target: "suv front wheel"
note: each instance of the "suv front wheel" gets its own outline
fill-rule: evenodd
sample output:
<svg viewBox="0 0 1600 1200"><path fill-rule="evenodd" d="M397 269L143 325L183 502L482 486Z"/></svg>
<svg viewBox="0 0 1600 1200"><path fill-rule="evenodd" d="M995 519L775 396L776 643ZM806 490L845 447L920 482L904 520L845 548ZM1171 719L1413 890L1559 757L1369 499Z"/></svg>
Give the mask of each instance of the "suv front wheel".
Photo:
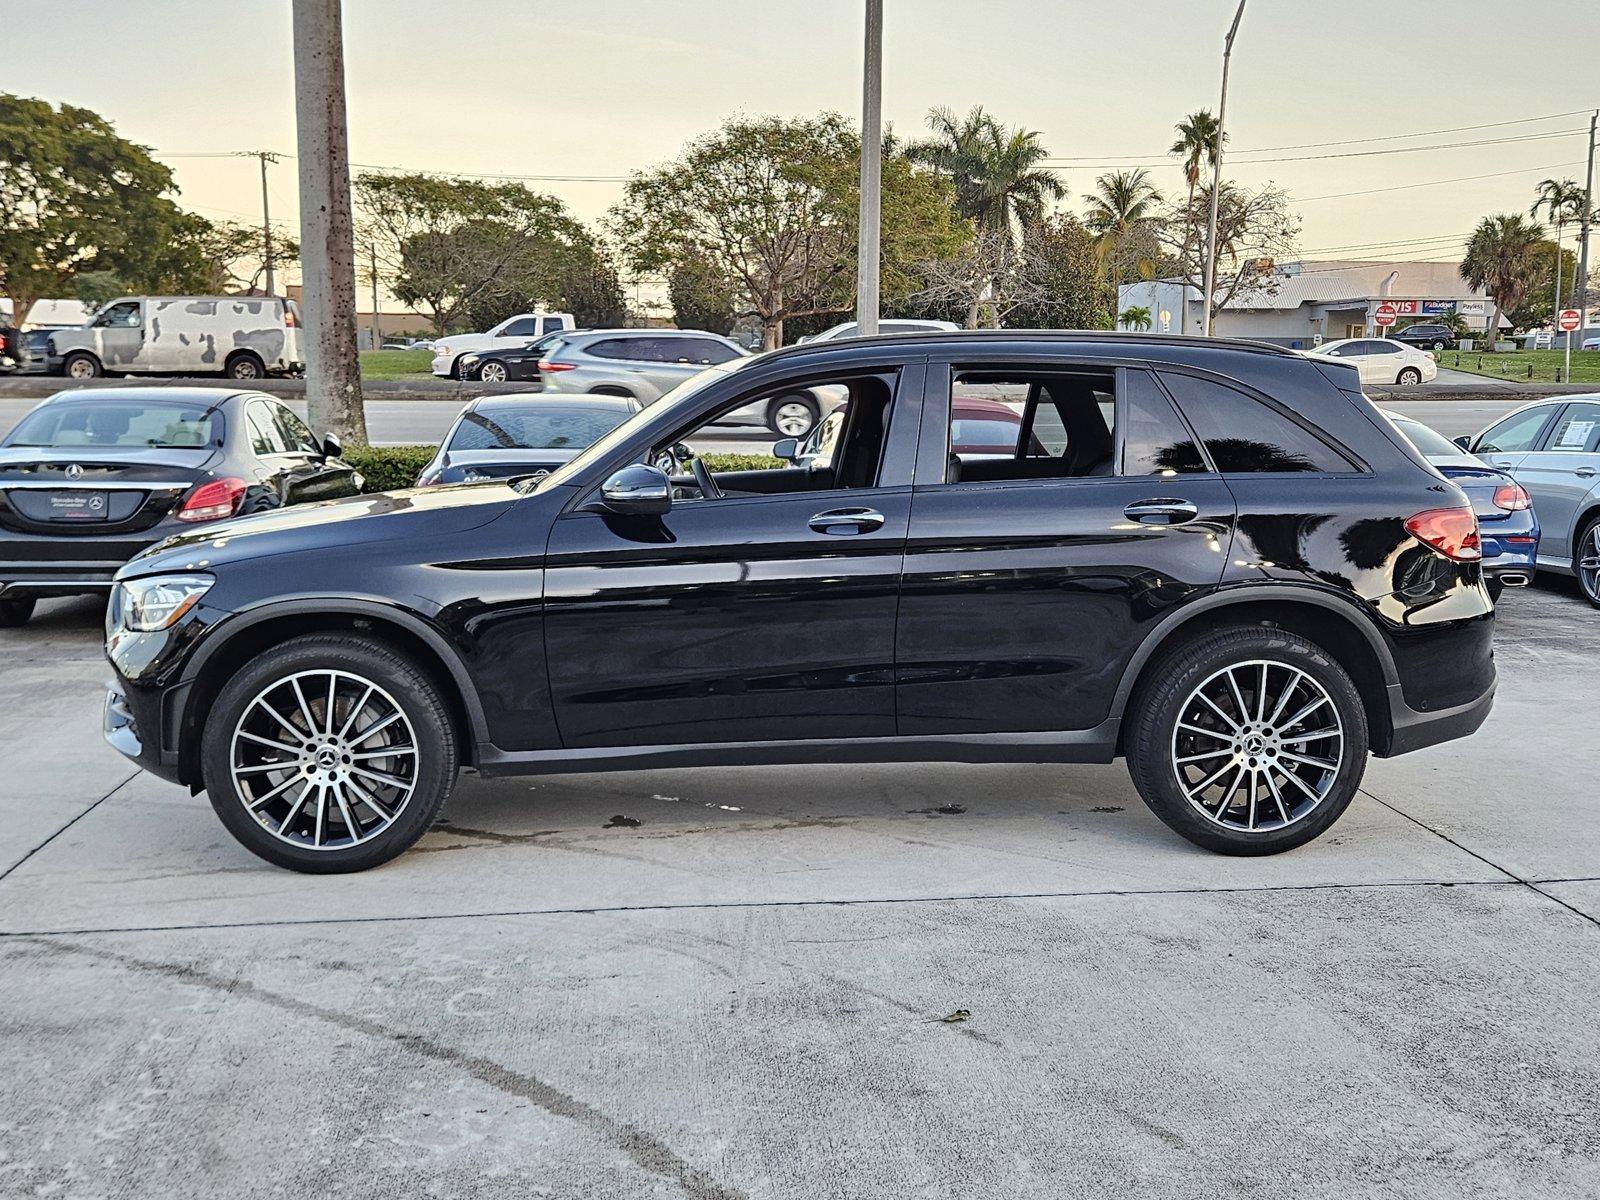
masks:
<svg viewBox="0 0 1600 1200"><path fill-rule="evenodd" d="M409 848L427 829L453 788L457 766L454 727L439 688L412 660L388 646L364 637L319 633L290 640L244 666L225 686L207 716L201 747L204 784L220 820L247 849L274 864L310 874L360 871L387 861Z"/></svg>
<svg viewBox="0 0 1600 1200"><path fill-rule="evenodd" d="M1319 646L1296 634L1263 626L1237 626L1217 630L1188 641L1155 665L1130 706L1126 747L1131 777L1145 802L1164 822L1195 844L1223 854L1256 855L1279 853L1313 840L1333 824L1351 802L1365 770L1369 734L1361 698L1347 672Z"/></svg>

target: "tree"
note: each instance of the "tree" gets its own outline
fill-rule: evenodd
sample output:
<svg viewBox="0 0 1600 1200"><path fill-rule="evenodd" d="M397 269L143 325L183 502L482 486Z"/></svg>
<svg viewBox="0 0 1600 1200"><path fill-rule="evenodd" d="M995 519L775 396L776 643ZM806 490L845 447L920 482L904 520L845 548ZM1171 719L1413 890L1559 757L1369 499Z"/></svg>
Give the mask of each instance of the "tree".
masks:
<svg viewBox="0 0 1600 1200"><path fill-rule="evenodd" d="M205 294L224 294L229 292L254 290L264 277L265 265L262 255L262 235L259 227L229 221L213 222L191 215L186 237L195 257L193 290ZM299 260L299 245L297 240L278 231L274 243L274 264L279 270Z"/></svg>
<svg viewBox="0 0 1600 1200"><path fill-rule="evenodd" d="M1156 234L1162 197L1150 182L1147 169L1137 168L1103 174L1096 179L1096 191L1083 197L1089 208L1084 223L1097 237L1097 249L1112 282L1120 283L1153 275L1160 250Z"/></svg>
<svg viewBox="0 0 1600 1200"><path fill-rule="evenodd" d="M171 171L151 158L147 149L119 137L111 125L91 110L0 93L0 292L11 300L19 324L38 298L75 294L75 277L92 272L100 283L113 276L131 291L162 291L191 278L198 265L189 236L199 218L183 213L169 196L177 191Z"/></svg>
<svg viewBox="0 0 1600 1200"><path fill-rule="evenodd" d="M560 275L561 307L571 313L580 328L604 328L625 326L628 319L627 299L616 266L609 255L598 249L588 254L575 253L569 258Z"/></svg>
<svg viewBox="0 0 1600 1200"><path fill-rule="evenodd" d="M704 330L726 336L730 335L736 323L738 303L736 286L729 280L719 276L703 262L686 261L673 264L668 273L668 291L676 323L679 328Z"/></svg>
<svg viewBox="0 0 1600 1200"><path fill-rule="evenodd" d="M926 285L911 298L927 306L950 305L964 308L964 326L971 330L983 323L998 329L1003 318L1024 304L1038 304L1046 295L1033 276L1028 249L1015 247L1006 232L982 228L958 253L919 264L918 271Z"/></svg>
<svg viewBox="0 0 1600 1200"><path fill-rule="evenodd" d="M1506 314L1515 329L1535 329L1553 324L1557 305L1557 276L1561 281L1559 286L1561 307L1577 307L1572 291L1574 274L1579 257L1571 247L1561 249L1559 264L1554 271L1542 266L1536 268L1537 274L1522 302ZM1556 244L1546 239L1532 250L1536 263L1543 264L1556 256Z"/></svg>
<svg viewBox="0 0 1600 1200"><path fill-rule="evenodd" d="M1036 301L1019 306L1009 315L1012 327L1088 329L1112 328L1117 293L1100 268L1094 237L1073 214L1059 213L1029 227L1024 239L1031 277L1042 293Z"/></svg>
<svg viewBox="0 0 1600 1200"><path fill-rule="evenodd" d="M417 174L395 175L368 172L356 177L355 194L362 216L360 240L375 250L381 278L402 302L426 308L439 335L470 314L479 317L510 307L515 311L558 294L560 275L574 249L592 250L586 233L557 198L514 184Z"/></svg>
<svg viewBox="0 0 1600 1200"><path fill-rule="evenodd" d="M1184 213L1185 246L1194 241L1197 226L1192 219L1196 212L1194 198L1201 179L1202 160L1206 166L1215 167L1221 142L1226 140L1226 134L1221 134L1216 118L1208 110L1202 109L1190 114L1175 126L1178 136L1168 153L1180 156L1188 192Z"/></svg>
<svg viewBox="0 0 1600 1200"><path fill-rule="evenodd" d="M767 348L781 344L785 318L849 311L854 301L859 139L838 114L788 121L775 118L729 120L717 131L691 142L677 159L653 170L635 173L607 221L634 269L666 273L687 262L701 264L712 277L731 282L743 314L761 319ZM882 163L882 290L886 300L907 289L912 264L946 253L961 237L951 218L949 191L942 182L904 159L890 157Z"/></svg>
<svg viewBox="0 0 1600 1200"><path fill-rule="evenodd" d="M1130 306L1118 314L1118 324L1122 327L1137 331L1147 331L1153 326L1153 317L1149 306Z"/></svg>
<svg viewBox="0 0 1600 1200"><path fill-rule="evenodd" d="M1492 350L1498 336L1501 315L1517 308L1523 301L1539 273L1539 247L1544 244L1542 227L1527 220L1520 214L1501 214L1483 218L1469 240L1459 273L1470 286L1487 291L1494 303L1493 316L1488 327L1488 339Z"/></svg>
<svg viewBox="0 0 1600 1200"><path fill-rule="evenodd" d="M1553 248L1554 268L1551 309L1563 290L1560 283L1563 274L1564 258L1561 247L1564 224L1581 220L1586 196L1585 189L1570 179L1559 180L1548 178L1538 184L1536 200L1529 210L1529 216L1537 218L1542 207L1551 222L1555 225L1556 235ZM1571 287L1567 289L1569 297L1576 286L1575 267Z"/></svg>
<svg viewBox="0 0 1600 1200"><path fill-rule="evenodd" d="M1282 284L1276 268L1277 261L1294 253L1300 220L1288 210L1287 196L1271 184L1253 192L1224 181L1219 195L1217 234L1217 268L1210 303L1212 317L1245 287L1270 295ZM1189 230L1210 215L1211 187L1205 186L1196 191L1186 204L1169 211L1160 225L1158 237L1171 259L1174 275L1204 295L1204 240L1191 238Z"/></svg>
<svg viewBox="0 0 1600 1200"><path fill-rule="evenodd" d="M1039 166L1048 156L1038 133L1020 128L1007 130L977 105L961 120L943 106L932 110L927 120L934 137L907 146L906 156L947 176L954 189L957 212L975 223L979 229L1001 233L1014 244L1018 229L1043 219L1050 201L1062 198L1066 190L1054 173Z"/></svg>

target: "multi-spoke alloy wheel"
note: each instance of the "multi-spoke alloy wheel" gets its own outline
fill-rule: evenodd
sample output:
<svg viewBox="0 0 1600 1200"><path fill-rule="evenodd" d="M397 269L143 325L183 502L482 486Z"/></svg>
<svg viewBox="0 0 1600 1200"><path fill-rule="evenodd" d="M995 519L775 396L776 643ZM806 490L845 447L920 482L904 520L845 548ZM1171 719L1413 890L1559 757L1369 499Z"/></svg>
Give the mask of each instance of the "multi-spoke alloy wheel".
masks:
<svg viewBox="0 0 1600 1200"><path fill-rule="evenodd" d="M245 665L225 684L206 714L201 747L204 784L216 812L231 832L251 851L284 867L319 873L361 870L393 858L422 836L450 793L458 767L453 720L437 682L416 662L392 646L352 633L323 633L290 639Z"/></svg>
<svg viewBox="0 0 1600 1200"><path fill-rule="evenodd" d="M1226 828L1250 831L1280 829L1304 819L1322 803L1332 787L1344 758L1344 733L1336 708L1325 689L1307 673L1287 663L1262 659L1231 665L1212 674L1190 693L1171 738L1171 762L1188 803L1206 818Z"/></svg>
<svg viewBox="0 0 1600 1200"><path fill-rule="evenodd" d="M787 437L802 438L810 432L818 418L818 412L813 402L804 395L783 396L774 401L769 410L769 424L775 431Z"/></svg>
<svg viewBox="0 0 1600 1200"><path fill-rule="evenodd" d="M331 850L351 847L388 829L409 800L414 790L417 754L414 731L398 704L375 683L341 670L299 672L267 687L252 700L234 729L231 770L238 796L251 816L274 836L300 847Z"/></svg>
<svg viewBox="0 0 1600 1200"><path fill-rule="evenodd" d="M1345 666L1325 647L1287 630L1264 624L1231 626L1202 632L1170 648L1146 668L1124 717L1124 745L1129 771L1142 798L1165 823L1197 845L1226 854L1257 855L1285 851L1316 838L1337 820L1356 794L1368 754L1367 714L1362 697Z"/></svg>
<svg viewBox="0 0 1600 1200"><path fill-rule="evenodd" d="M1593 604L1600 606L1600 518L1585 527L1578 540L1575 564L1581 588L1586 598Z"/></svg>

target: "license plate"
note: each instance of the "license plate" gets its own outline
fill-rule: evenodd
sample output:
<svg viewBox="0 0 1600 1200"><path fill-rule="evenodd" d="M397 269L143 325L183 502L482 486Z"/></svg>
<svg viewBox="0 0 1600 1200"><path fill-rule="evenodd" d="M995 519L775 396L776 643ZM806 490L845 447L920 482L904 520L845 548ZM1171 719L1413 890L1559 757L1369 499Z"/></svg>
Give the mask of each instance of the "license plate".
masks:
<svg viewBox="0 0 1600 1200"><path fill-rule="evenodd" d="M47 510L51 520L87 521L97 521L107 519L108 495L103 491L73 491L69 492L53 492L49 494Z"/></svg>

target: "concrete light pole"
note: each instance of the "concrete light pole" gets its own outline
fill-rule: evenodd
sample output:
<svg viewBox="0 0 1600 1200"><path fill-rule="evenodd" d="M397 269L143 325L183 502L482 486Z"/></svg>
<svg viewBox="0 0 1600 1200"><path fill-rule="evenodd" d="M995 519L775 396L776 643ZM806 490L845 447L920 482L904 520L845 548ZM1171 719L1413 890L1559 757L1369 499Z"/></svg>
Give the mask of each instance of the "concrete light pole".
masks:
<svg viewBox="0 0 1600 1200"><path fill-rule="evenodd" d="M880 301L880 242L882 139L882 0L866 0L866 18L861 143L859 178L857 316L858 334L864 336L877 335Z"/></svg>
<svg viewBox="0 0 1600 1200"><path fill-rule="evenodd" d="M1220 195L1228 81L1232 46L1244 11L1246 0L1240 0L1234 19L1226 35L1216 135L1217 142L1213 159L1213 172L1204 275L1203 311L1202 334L1208 337L1212 331L1212 298L1214 294Z"/></svg>
<svg viewBox="0 0 1600 1200"><path fill-rule="evenodd" d="M1590 228L1594 210L1594 198L1593 191L1597 125L1600 121L1600 109L1591 114L1583 209L1580 222L1579 243L1579 259L1577 269L1577 281L1574 291L1577 306L1582 316L1580 320L1580 331L1586 331L1588 308L1588 259Z"/></svg>
<svg viewBox="0 0 1600 1200"><path fill-rule="evenodd" d="M356 282L345 97L341 0L293 0L293 38L301 225L303 295L301 332L307 371L307 397L310 422L319 433L332 431L351 445L367 443L356 335Z"/></svg>

